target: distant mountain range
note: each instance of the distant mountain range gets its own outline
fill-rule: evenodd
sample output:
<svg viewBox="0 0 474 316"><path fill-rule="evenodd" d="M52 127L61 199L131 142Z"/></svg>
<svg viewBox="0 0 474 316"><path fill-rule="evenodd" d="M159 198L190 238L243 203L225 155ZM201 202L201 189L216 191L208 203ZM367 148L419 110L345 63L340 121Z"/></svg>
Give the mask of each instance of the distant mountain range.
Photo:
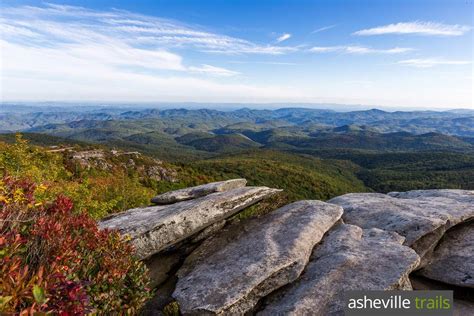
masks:
<svg viewBox="0 0 474 316"><path fill-rule="evenodd" d="M336 112L331 110L298 108L283 108L275 110L260 110L245 108L232 111L222 111L207 109L151 109L80 107L74 109L57 107L45 108L38 112L36 107L13 106L3 109L0 115L0 131L4 133L19 131L52 135L76 141L100 143L137 150L173 160L183 156L207 157L219 153L226 153L255 148L265 148L312 154L316 151L326 149L347 149L389 151L449 151L474 152L474 111L465 110L438 112L434 111L388 112L375 109L371 110L346 112Z"/></svg>
<svg viewBox="0 0 474 316"><path fill-rule="evenodd" d="M387 112L376 109L360 111L338 112L331 110L299 108L283 108L275 110L264 110L244 108L230 111L222 111L211 109L169 109L118 107L41 107L4 105L0 110L0 140L11 142L14 138L12 132L21 131L34 144L42 145L73 144L100 146L139 152L189 168L192 176L212 175L215 179L246 176L255 185L283 185L293 199L313 196L330 197L335 192L362 190L361 182L368 188L380 192L428 188L474 188L474 111L468 110L444 111L409 111Z"/></svg>
<svg viewBox="0 0 474 316"><path fill-rule="evenodd" d="M129 107L85 107L40 107L16 105L2 105L0 112L0 132L26 131L31 132L41 132L87 125L97 126L100 122L113 121L142 121L155 122L160 126L176 130L169 134L179 135L186 131L207 130L223 128L229 126L233 129L246 129L261 130L278 127L297 127L310 129L328 127L338 127L347 125L368 126L375 132L383 133L404 132L416 134L423 134L432 132L458 136L474 137L474 110L432 111L404 111L388 112L376 109L360 111L344 112L337 112L332 110L299 108L283 108L275 110L260 110L245 108L232 111L223 111L207 109L192 110L188 109L136 109Z"/></svg>

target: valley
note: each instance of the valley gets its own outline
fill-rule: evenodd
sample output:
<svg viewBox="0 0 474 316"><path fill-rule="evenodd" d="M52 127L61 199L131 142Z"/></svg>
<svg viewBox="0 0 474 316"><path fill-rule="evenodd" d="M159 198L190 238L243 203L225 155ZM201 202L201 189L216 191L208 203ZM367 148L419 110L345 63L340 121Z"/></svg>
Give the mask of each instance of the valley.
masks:
<svg viewBox="0 0 474 316"><path fill-rule="evenodd" d="M474 186L473 1L433 1L179 1L6 1L0 3L0 315L134 315L153 316L225 315L332 316L355 315L474 315Z"/></svg>
<svg viewBox="0 0 474 316"><path fill-rule="evenodd" d="M275 110L257 110L245 108L231 111L175 109L102 107L78 107L73 111L65 107L3 107L0 123L0 141L13 142L15 132L21 132L32 144L41 146L60 145L94 146L135 152L176 165L183 170L181 174L183 186L204 182L196 181L196 174L208 180L222 180L238 177L246 177L252 185L265 185L285 189L286 201L308 198L328 199L347 192L361 192L368 191L383 192L439 188L474 189L474 111L433 111L389 112L378 110L339 112L328 110L297 108L283 108Z"/></svg>

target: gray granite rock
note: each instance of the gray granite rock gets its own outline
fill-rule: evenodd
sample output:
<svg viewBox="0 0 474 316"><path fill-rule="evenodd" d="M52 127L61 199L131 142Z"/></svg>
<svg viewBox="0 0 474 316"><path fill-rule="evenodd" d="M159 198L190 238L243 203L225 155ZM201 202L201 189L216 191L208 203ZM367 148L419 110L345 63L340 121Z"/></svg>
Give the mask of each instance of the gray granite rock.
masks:
<svg viewBox="0 0 474 316"><path fill-rule="evenodd" d="M448 198L462 203L466 203L474 205L474 191L470 190L444 189L435 189L431 190L415 190L404 192L391 192L387 194L390 196L399 198L410 199L427 199L429 200L433 198Z"/></svg>
<svg viewBox="0 0 474 316"><path fill-rule="evenodd" d="M419 264L419 256L410 248L402 245L404 238L395 233L376 229L370 229L364 230L354 225L340 224L329 231L320 244L314 248L310 262L299 279L291 284L279 290L267 297L263 303L263 308L258 315L343 315L344 291L351 290L411 290L411 285L407 275Z"/></svg>
<svg viewBox="0 0 474 316"><path fill-rule="evenodd" d="M440 242L436 247L429 263L422 269L418 273L428 278L450 284L465 287L474 288L474 221L453 227L445 234Z"/></svg>
<svg viewBox="0 0 474 316"><path fill-rule="evenodd" d="M214 236L204 241L187 259L177 274L179 279L173 295L179 303L183 314L242 314L251 310L260 299L276 289L295 280L304 268L314 246L342 215L342 207L318 201L300 201L285 206L261 218L255 218L239 225L233 225L220 231Z"/></svg>
<svg viewBox="0 0 474 316"><path fill-rule="evenodd" d="M222 220L222 221L217 222L209 226L194 236L193 237L191 241L193 243L197 243L207 238L208 238L220 230L225 226L227 222L226 220Z"/></svg>
<svg viewBox="0 0 474 316"><path fill-rule="evenodd" d="M199 232L211 225L235 214L241 210L282 190L265 187L245 187L223 192L215 193L193 200L180 202L170 205L146 207L133 209L107 217L98 223L101 229L117 229L120 233L130 236L131 242L135 247L136 255L140 258L146 258Z"/></svg>
<svg viewBox="0 0 474 316"><path fill-rule="evenodd" d="M172 274L173 268L177 266L180 262L182 258L182 253L175 251L177 252L164 253L160 253L152 256L144 261L147 267L150 279L150 287L153 288L167 280Z"/></svg>
<svg viewBox="0 0 474 316"><path fill-rule="evenodd" d="M392 194L397 197L376 193L353 193L333 198L328 202L340 205L345 209L343 218L346 223L353 224L365 228L377 228L398 233L406 238L405 244L413 248L422 258L421 267L428 262L432 251L447 229L457 224L468 220L474 217L474 204L469 202L471 191L457 192L450 192L450 190L429 190L424 193L420 191ZM452 196L457 196L454 200ZM412 198L408 198L411 194Z"/></svg>
<svg viewBox="0 0 474 316"><path fill-rule="evenodd" d="M247 182L246 179L234 179L223 181L210 183L193 187L186 188L178 190L172 191L167 192L156 196L151 199L151 203L162 205L171 204L182 201L193 199L217 192L221 192L239 188L245 187Z"/></svg>

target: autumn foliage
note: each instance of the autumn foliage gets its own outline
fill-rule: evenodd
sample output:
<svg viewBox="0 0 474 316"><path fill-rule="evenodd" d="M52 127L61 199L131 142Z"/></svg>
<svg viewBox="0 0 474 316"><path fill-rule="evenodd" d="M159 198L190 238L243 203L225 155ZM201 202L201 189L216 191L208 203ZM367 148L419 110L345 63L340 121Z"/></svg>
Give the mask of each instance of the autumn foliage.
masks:
<svg viewBox="0 0 474 316"><path fill-rule="evenodd" d="M123 313L132 314L137 313L150 294L147 285L148 280L144 265L132 256L133 250L129 244L123 241L118 232L99 230L95 220L85 212L74 210L73 204L69 198L60 195L50 202L35 202L35 192L38 188L32 181L20 180L5 175L0 182L0 313L30 314L41 312L65 315L78 315L87 313L110 314Z"/></svg>

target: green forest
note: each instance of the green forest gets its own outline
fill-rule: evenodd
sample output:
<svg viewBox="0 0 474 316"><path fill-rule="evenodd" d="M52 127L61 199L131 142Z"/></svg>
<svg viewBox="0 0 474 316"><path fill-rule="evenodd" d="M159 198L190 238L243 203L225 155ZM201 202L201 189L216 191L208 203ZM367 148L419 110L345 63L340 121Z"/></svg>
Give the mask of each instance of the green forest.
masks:
<svg viewBox="0 0 474 316"><path fill-rule="evenodd" d="M61 311L80 313L91 312L102 314L125 308L129 314L136 314L153 292L149 287L146 267L133 256L126 238L113 232L99 230L96 221L110 214L150 204L150 200L154 195L168 191L215 181L245 177L250 185L280 188L282 192L235 215L239 219L262 215L290 202L303 199L325 200L350 192L383 192L438 188L474 189L474 157L471 152L438 150L398 151L357 148L317 148L309 146L295 146L295 137L272 136L273 141L264 146L242 136L223 135L215 138L203 132L184 135L176 139L154 135L130 137L125 144L122 140L88 141L34 133L0 134L0 216L2 220L0 243L3 275L9 275L1 283L3 291L0 297L0 311L5 312L42 313ZM142 150L148 141L153 143L150 150Z"/></svg>

